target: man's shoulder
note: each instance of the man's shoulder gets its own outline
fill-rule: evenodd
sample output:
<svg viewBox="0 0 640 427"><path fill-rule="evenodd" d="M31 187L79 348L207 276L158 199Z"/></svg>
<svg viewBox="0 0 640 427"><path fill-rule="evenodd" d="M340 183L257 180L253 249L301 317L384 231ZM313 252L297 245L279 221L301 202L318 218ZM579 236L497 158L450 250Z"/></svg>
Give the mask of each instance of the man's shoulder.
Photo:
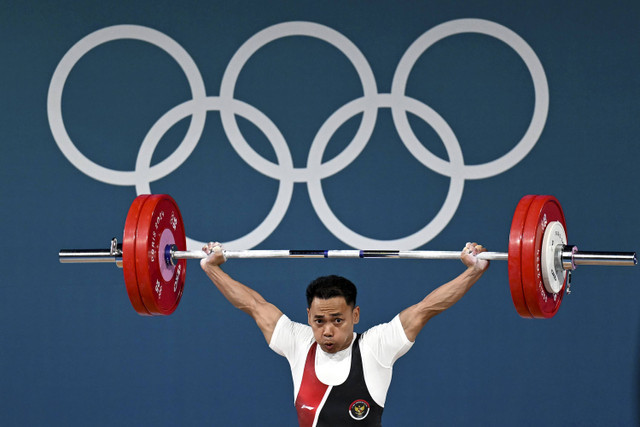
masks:
<svg viewBox="0 0 640 427"><path fill-rule="evenodd" d="M401 323L399 320L399 315L397 315L390 321L385 323L381 323L371 327L361 334L361 340L381 339L385 336L389 334L393 334L397 333L399 329L403 329Z"/></svg>
<svg viewBox="0 0 640 427"><path fill-rule="evenodd" d="M277 323L276 328L281 328L285 332L297 334L297 333L312 332L310 325L305 324L295 321L291 320L286 314L283 314Z"/></svg>
<svg viewBox="0 0 640 427"><path fill-rule="evenodd" d="M269 346L279 354L288 353L287 349L292 349L313 341L313 332L310 326L297 322L293 321L287 316L283 314L276 324Z"/></svg>
<svg viewBox="0 0 640 427"><path fill-rule="evenodd" d="M360 347L364 354L370 355L383 367L390 368L396 360L407 352L413 345L406 336L398 315L389 322L377 325L371 328L362 334Z"/></svg>

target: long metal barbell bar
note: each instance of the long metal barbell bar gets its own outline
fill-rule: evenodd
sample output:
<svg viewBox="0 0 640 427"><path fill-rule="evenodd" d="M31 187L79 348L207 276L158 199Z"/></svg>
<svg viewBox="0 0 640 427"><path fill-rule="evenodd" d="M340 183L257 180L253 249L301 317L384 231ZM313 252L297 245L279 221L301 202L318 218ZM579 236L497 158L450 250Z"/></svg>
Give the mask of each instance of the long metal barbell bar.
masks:
<svg viewBox="0 0 640 427"><path fill-rule="evenodd" d="M143 315L165 315L174 312L181 297L184 285L185 261L189 259L201 259L209 256L202 250L186 250L184 228L179 210L173 199L166 195L143 195L137 197L129 209L124 234L124 245L113 239L109 249L64 249L59 252L60 263L87 263L114 262L123 269L129 297L136 311ZM548 318L555 315L562 299L567 275L579 265L620 266L632 266L637 264L636 252L604 252L582 251L566 243L566 226L559 202L553 196L524 196L516 208L509 236L509 252L485 252L478 255L479 259L509 261L509 282L515 307L521 317ZM354 259L460 259L460 251L443 251L421 250L412 251L390 250L223 250L227 259L335 258Z"/></svg>
<svg viewBox="0 0 640 427"><path fill-rule="evenodd" d="M396 250L228 250L224 249L223 253L226 259L275 259L298 258L322 258L363 259L367 258L390 259L449 260L456 260L460 258L460 251L445 251L423 250L404 251ZM564 270L573 270L573 266L585 265L598 266L632 266L637 265L636 252L617 252L571 251L574 246L563 245L561 252L561 262ZM59 262L64 263L113 263L122 268L122 246L115 237L112 241L112 249L62 249L59 253ZM200 250L191 250L183 251L177 250L173 245L165 249L165 261L175 265L177 259L193 260L206 258L209 254ZM508 261L508 252L485 252L478 254L477 259L495 261Z"/></svg>

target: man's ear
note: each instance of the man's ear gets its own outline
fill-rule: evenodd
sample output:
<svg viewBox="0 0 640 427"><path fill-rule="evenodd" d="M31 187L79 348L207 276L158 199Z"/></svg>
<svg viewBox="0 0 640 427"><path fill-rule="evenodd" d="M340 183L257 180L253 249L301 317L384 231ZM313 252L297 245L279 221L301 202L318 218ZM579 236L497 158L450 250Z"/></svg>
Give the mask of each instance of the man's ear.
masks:
<svg viewBox="0 0 640 427"><path fill-rule="evenodd" d="M352 314L353 318L353 323L356 324L359 322L360 310L359 306L356 306L353 310Z"/></svg>
<svg viewBox="0 0 640 427"><path fill-rule="evenodd" d="M308 323L311 327L310 311L310 310L308 307L307 309Z"/></svg>

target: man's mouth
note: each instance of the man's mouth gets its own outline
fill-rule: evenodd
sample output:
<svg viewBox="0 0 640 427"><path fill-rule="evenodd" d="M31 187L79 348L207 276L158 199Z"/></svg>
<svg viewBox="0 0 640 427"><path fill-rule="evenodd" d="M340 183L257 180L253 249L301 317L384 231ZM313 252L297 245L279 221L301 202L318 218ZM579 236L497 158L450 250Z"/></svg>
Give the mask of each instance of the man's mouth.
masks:
<svg viewBox="0 0 640 427"><path fill-rule="evenodd" d="M328 352L330 352L335 346L335 344L333 343L327 343L323 344L324 349Z"/></svg>

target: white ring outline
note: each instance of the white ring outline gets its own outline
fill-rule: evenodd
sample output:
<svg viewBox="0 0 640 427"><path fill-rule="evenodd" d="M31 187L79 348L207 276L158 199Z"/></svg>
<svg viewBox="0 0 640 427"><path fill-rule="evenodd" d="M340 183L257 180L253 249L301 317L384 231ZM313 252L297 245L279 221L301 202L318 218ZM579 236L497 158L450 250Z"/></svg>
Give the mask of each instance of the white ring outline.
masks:
<svg viewBox="0 0 640 427"><path fill-rule="evenodd" d="M293 21L273 25L260 31L250 38L239 48L230 61L223 76L220 89L220 97L228 101L234 99L234 92L238 77L244 66L251 56L268 43L281 38L293 36L305 36L322 40L332 45L342 52L353 64L360 79L365 97L372 97L378 94L375 78L372 70L366 59L357 46L342 34L326 26L316 23L300 21ZM256 170L269 177L280 180L283 176L276 165L256 153L243 137L232 113L224 108L221 112L222 124L230 142L239 156ZM353 139L342 152L333 159L326 163L329 170L323 173L324 178L337 172L355 159L366 145L373 132L377 118L377 108L373 105L368 105L364 110L361 124ZM293 172L294 182L306 182L314 177L307 168L296 168Z"/></svg>
<svg viewBox="0 0 640 427"><path fill-rule="evenodd" d="M477 33L491 36L503 42L513 49L523 60L532 78L535 96L534 112L529 126L521 140L507 153L495 160L479 165L464 165L464 175L465 179L480 179L492 177L506 171L522 160L536 144L543 130L547 117L549 105L548 85L542 64L533 50L520 36L506 27L491 21L479 19L459 19L443 23L429 30L413 42L399 62L393 79L391 93L398 95L404 95L409 74L419 57L432 45L448 36L465 33ZM453 173L451 164L432 154L423 146L412 131L405 112L392 107L392 116L400 137L412 154L417 157L420 152L426 161L422 164L443 175L448 176Z"/></svg>
<svg viewBox="0 0 640 427"><path fill-rule="evenodd" d="M154 181L168 175L187 159L197 144L204 128L206 117L206 110L193 115L184 139L171 155L148 170L149 175L141 177L139 171L118 171L101 166L84 156L73 143L66 130L62 116L62 95L65 83L72 69L85 54L99 45L112 41L123 39L133 39L147 42L164 50L176 61L186 75L194 101L206 98L204 82L195 63L186 50L175 41L159 31L146 27L134 25L115 25L98 30L82 38L64 55L53 74L48 93L47 110L51 130L57 145L70 162L78 169L87 175L99 181L120 186L136 185L137 180L144 179ZM180 154L179 149L185 150Z"/></svg>
<svg viewBox="0 0 640 427"><path fill-rule="evenodd" d="M384 240L372 239L361 235L345 226L335 215L330 208L324 196L321 183L322 176L317 176L307 182L308 190L314 209L325 226L336 237L345 243L357 248L371 248L409 250L420 246L425 242L430 240L444 229L455 213L461 199L464 185L464 177L460 174L453 174L445 202L437 214L428 224L418 231L403 238ZM378 107L396 108L400 105L406 111L410 111L430 124L442 139L449 157L453 165L459 167L452 170L461 170L464 163L461 148L455 135L444 119L428 106L410 97L399 97L389 94L380 94L375 98L360 98L347 104L337 111L325 122L326 132L318 133L320 135L331 135L345 122L363 109L373 101L377 102ZM329 141L329 137L315 139L310 151L309 162L312 167L320 163L325 148ZM423 161L417 157L417 161Z"/></svg>

